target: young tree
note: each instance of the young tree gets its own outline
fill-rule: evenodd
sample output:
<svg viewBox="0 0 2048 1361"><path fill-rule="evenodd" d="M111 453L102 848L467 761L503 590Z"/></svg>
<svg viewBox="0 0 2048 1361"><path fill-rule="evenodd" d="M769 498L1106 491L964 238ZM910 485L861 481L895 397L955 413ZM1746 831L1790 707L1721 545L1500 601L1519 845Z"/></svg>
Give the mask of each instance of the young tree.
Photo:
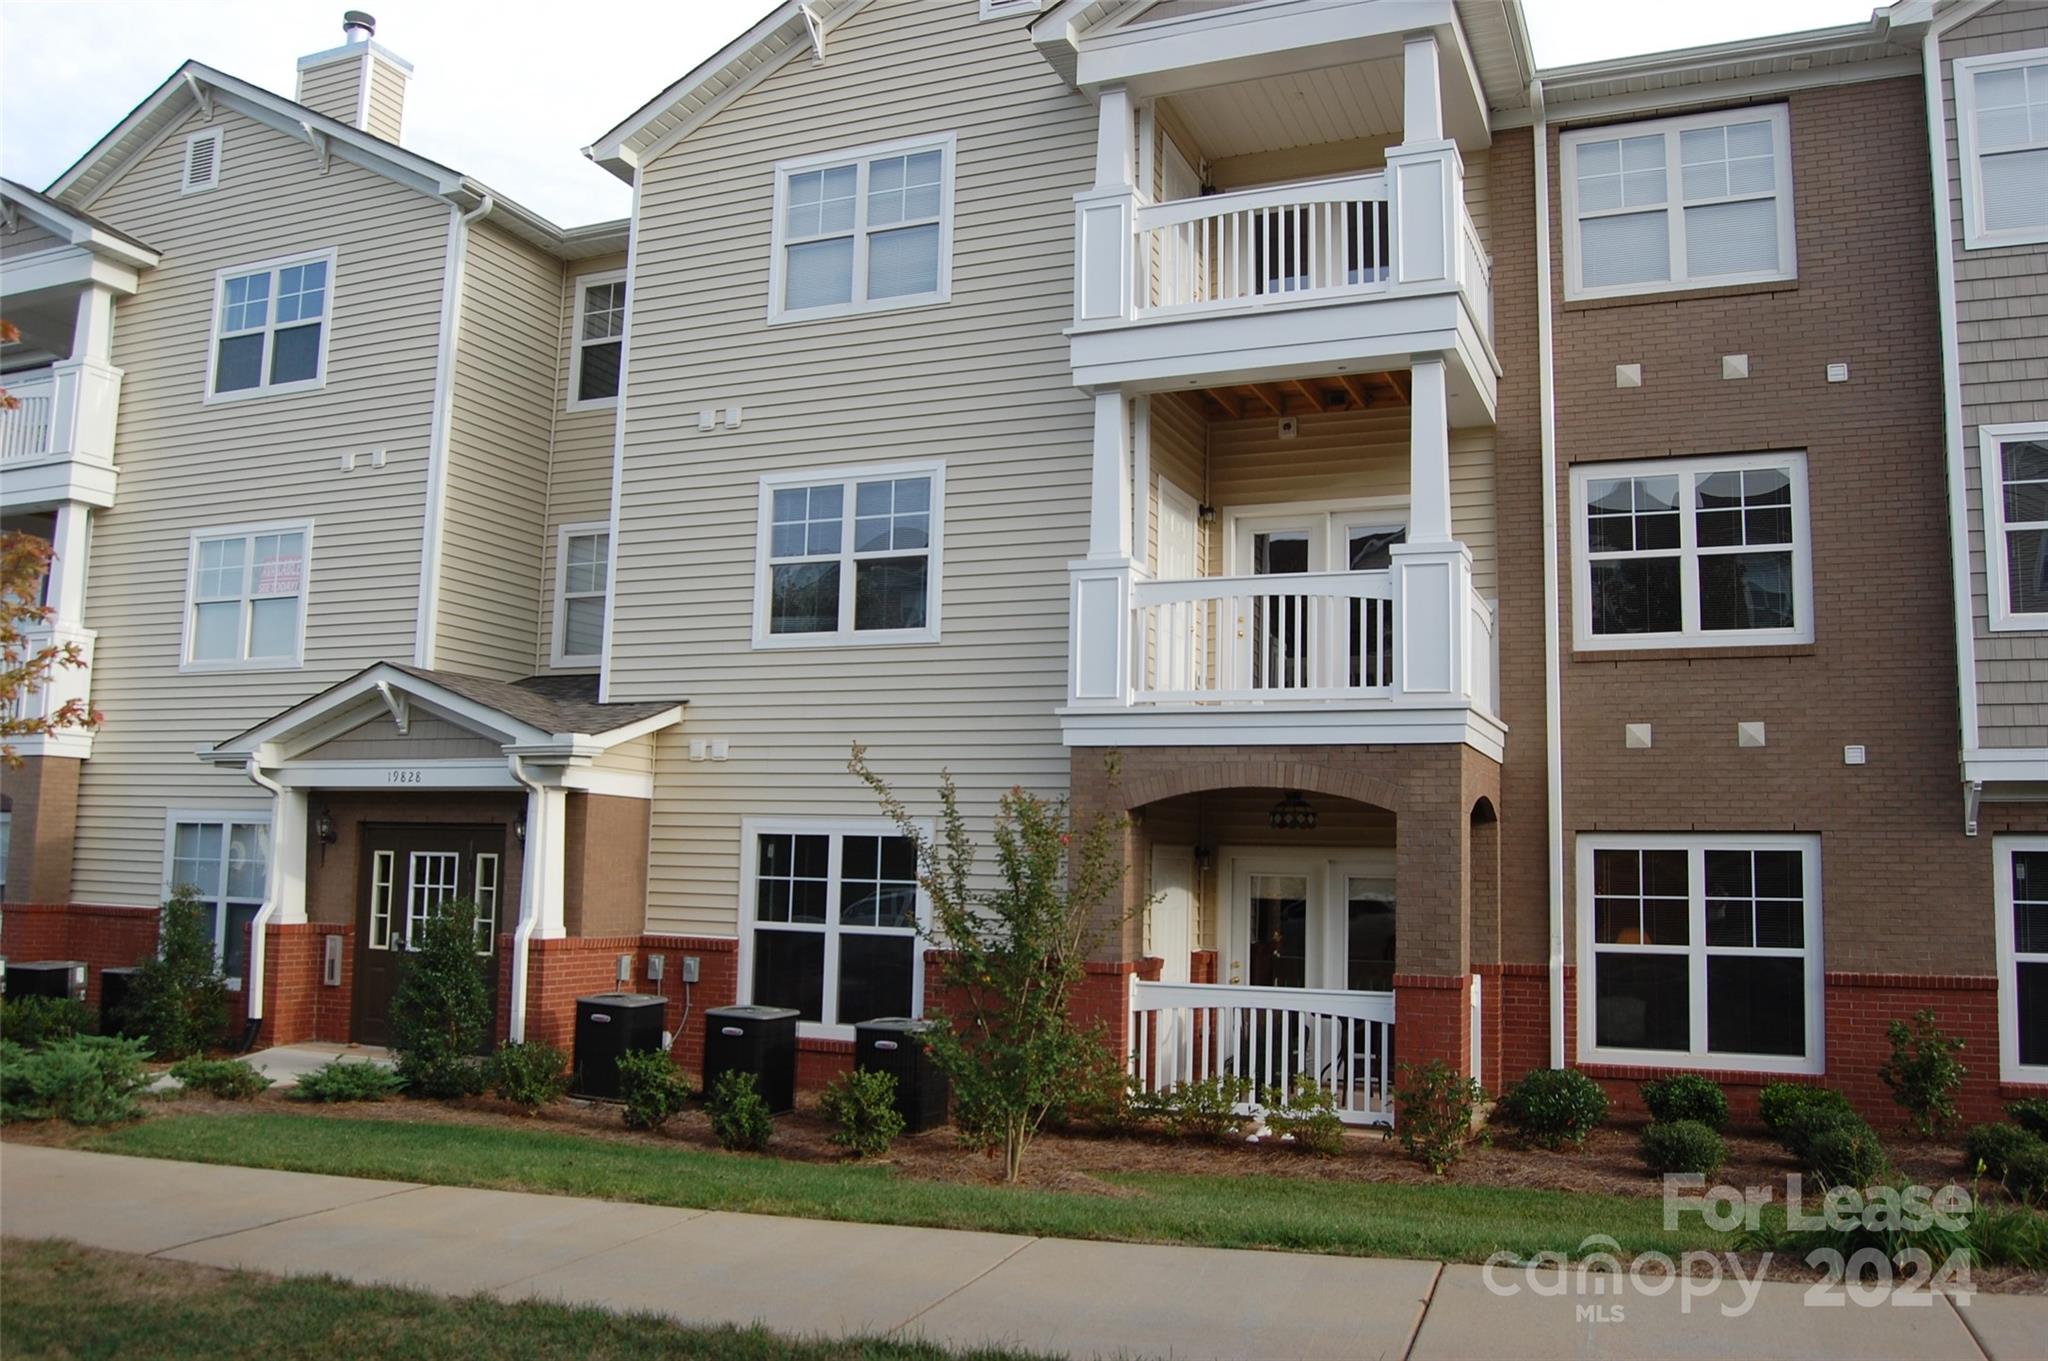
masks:
<svg viewBox="0 0 2048 1361"><path fill-rule="evenodd" d="M476 1058L486 1041L493 1014L484 972L488 961L476 953L475 903L454 899L428 915L420 937L401 961L399 980L391 1001L391 1032L398 1072L412 1095L440 1098L475 1094L482 1089L486 1073Z"/></svg>
<svg viewBox="0 0 2048 1361"><path fill-rule="evenodd" d="M120 1019L128 1033L144 1036L158 1058L179 1059L203 1054L223 1042L229 1022L230 997L216 961L215 947L201 914L211 910L197 901L189 887L179 885L161 911L159 949L154 956L142 962L133 981Z"/></svg>
<svg viewBox="0 0 2048 1361"><path fill-rule="evenodd" d="M1083 1027L1069 1013L1069 997L1084 975L1084 960L1108 927L1098 910L1119 888L1124 870L1114 822L1100 817L1077 829L1066 800L1047 800L1014 787L1001 798L994 829L997 887L975 887L975 854L950 773L941 774L938 835L927 835L892 789L868 767L863 748L855 744L848 768L875 792L885 812L917 847L921 883L932 904L932 921L920 930L942 953L938 1001L930 1008L935 1023L927 1038L928 1053L951 1081L957 1124L970 1143L1002 1153L1005 1181L1017 1181L1026 1151L1049 1114L1090 1096L1109 1057L1100 1024Z"/></svg>

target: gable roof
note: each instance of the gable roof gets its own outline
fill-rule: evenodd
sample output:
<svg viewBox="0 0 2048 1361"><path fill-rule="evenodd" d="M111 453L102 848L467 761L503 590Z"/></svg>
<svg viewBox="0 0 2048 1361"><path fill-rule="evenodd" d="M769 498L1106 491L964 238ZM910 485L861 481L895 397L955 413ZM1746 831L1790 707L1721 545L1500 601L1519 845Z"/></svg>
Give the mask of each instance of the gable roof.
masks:
<svg viewBox="0 0 2048 1361"><path fill-rule="evenodd" d="M485 208L485 216L509 232L561 258L572 259L624 249L628 224L623 220L566 230L474 179L392 142L196 61L186 61L50 185L46 195L70 211L80 212L140 157L159 144L197 108L210 115L216 102L327 154L353 162L467 211Z"/></svg>
<svg viewBox="0 0 2048 1361"><path fill-rule="evenodd" d="M796 56L819 51L830 32L863 6L868 0L784 0L748 30L665 89L583 150L585 155L630 184L638 166L660 150L689 133Z"/></svg>
<svg viewBox="0 0 2048 1361"><path fill-rule="evenodd" d="M39 192L10 180L0 178L0 201L27 214L52 233L70 244L138 266L154 266L160 261L160 253L145 243L91 215L65 205Z"/></svg>

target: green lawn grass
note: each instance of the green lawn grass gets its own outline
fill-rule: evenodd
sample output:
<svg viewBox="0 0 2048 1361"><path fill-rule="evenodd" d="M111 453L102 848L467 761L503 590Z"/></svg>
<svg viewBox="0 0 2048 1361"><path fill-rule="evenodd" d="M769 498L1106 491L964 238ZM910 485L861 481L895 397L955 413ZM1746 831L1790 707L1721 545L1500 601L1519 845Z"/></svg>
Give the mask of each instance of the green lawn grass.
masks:
<svg viewBox="0 0 2048 1361"><path fill-rule="evenodd" d="M955 1352L929 1344L879 1339L800 1341L755 1328L685 1326L660 1318L538 1302L508 1303L484 1294L455 1300L394 1288L354 1286L328 1278L281 1278L88 1250L68 1243L0 1242L0 1344L10 1361L49 1358L162 1358L166 1361L273 1361L280 1357L361 1358L368 1361L469 1361L478 1357L517 1357L524 1361L581 1361L585 1358L698 1358L708 1361L1026 1361L1023 1353L984 1350Z"/></svg>
<svg viewBox="0 0 2048 1361"><path fill-rule="evenodd" d="M1113 1195L927 1181L900 1175L886 1165L817 1165L697 1149L598 1140L557 1132L269 1113L206 1116L170 1115L84 1138L80 1148L132 1155L835 1220L981 1230L1043 1236L1477 1262L1500 1249L1527 1255L1546 1250L1576 1255L1588 1235L1606 1234L1620 1253L1726 1249L1730 1240L1688 1215L1677 1231L1664 1230L1659 1199L1447 1184L1386 1184L1259 1176L1128 1174L1109 1178L1130 1193Z"/></svg>

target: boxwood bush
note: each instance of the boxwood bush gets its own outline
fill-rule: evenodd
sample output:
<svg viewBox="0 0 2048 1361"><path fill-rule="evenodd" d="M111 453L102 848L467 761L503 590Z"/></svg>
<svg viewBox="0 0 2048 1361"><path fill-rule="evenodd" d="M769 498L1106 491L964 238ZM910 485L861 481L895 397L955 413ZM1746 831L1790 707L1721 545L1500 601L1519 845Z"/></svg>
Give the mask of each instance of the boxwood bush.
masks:
<svg viewBox="0 0 2048 1361"><path fill-rule="evenodd" d="M1773 1136L1783 1139L1788 1125L1796 1120L1805 1119L1803 1113L1817 1107L1824 1107L1845 1114L1853 1114L1853 1108L1841 1093L1832 1089L1801 1083L1780 1081L1766 1084L1759 1093L1759 1112L1762 1123Z"/></svg>
<svg viewBox="0 0 2048 1361"><path fill-rule="evenodd" d="M760 1151L767 1146L773 1131L772 1116L766 1101L757 1091L755 1074L748 1072L729 1070L719 1075L711 1093L709 1105L712 1128L722 1147L736 1151Z"/></svg>
<svg viewBox="0 0 2048 1361"><path fill-rule="evenodd" d="M1811 1132L1806 1142L1802 1160L1808 1170L1825 1186L1867 1187L1882 1181L1889 1172L1889 1161L1878 1135L1867 1122L1851 1117L1846 1119L1838 1118Z"/></svg>
<svg viewBox="0 0 2048 1361"><path fill-rule="evenodd" d="M887 1071L855 1068L837 1075L821 1093L820 1104L824 1113L837 1126L829 1136L830 1142L857 1157L875 1157L886 1153L891 1143L903 1132L904 1120L895 1107L897 1084L895 1076Z"/></svg>
<svg viewBox="0 0 2048 1361"><path fill-rule="evenodd" d="M1972 1172L1981 1167L1983 1175L2002 1181L2010 1158L2022 1150L2043 1143L2040 1137L2016 1124L1992 1123L1974 1126L1967 1134L1964 1141L1966 1161Z"/></svg>
<svg viewBox="0 0 2048 1361"><path fill-rule="evenodd" d="M1716 1131L1724 1128L1728 1118L1727 1097L1716 1083L1699 1074L1683 1073L1642 1083L1639 1090L1655 1122L1664 1123L1685 1121L1696 1122Z"/></svg>
<svg viewBox="0 0 2048 1361"><path fill-rule="evenodd" d="M689 1087L666 1050L631 1051L619 1057L617 1068L624 1123L630 1128L659 1131L686 1105Z"/></svg>
<svg viewBox="0 0 2048 1361"><path fill-rule="evenodd" d="M1531 1146L1551 1149L1578 1144L1608 1116L1608 1099L1596 1081L1576 1069L1540 1069L1529 1072L1503 1096L1494 1114Z"/></svg>
<svg viewBox="0 0 2048 1361"><path fill-rule="evenodd" d="M561 1050L539 1040L502 1044L486 1063L487 1082L492 1092L530 1115L562 1098L569 1085L568 1056Z"/></svg>
<svg viewBox="0 0 2048 1361"><path fill-rule="evenodd" d="M1661 1173L1693 1173L1709 1176L1718 1171L1726 1159L1726 1145L1718 1132L1706 1123L1691 1118L1654 1122L1644 1129L1641 1141L1641 1156L1651 1170Z"/></svg>
<svg viewBox="0 0 2048 1361"><path fill-rule="evenodd" d="M2044 1139L2048 1139L2048 1098L2031 1098L2010 1103L2005 1108L2006 1115L2020 1127Z"/></svg>

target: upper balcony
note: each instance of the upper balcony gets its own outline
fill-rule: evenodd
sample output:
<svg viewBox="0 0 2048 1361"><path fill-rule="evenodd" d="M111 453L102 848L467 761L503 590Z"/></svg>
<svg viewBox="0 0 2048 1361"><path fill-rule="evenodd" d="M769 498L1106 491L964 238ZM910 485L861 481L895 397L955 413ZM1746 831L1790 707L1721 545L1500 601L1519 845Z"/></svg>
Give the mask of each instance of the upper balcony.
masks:
<svg viewBox="0 0 2048 1361"><path fill-rule="evenodd" d="M1498 372L1492 347L1492 266L1486 239L1484 176L1468 194L1466 153L1483 158L1489 135L1456 22L1427 27L1428 4L1300 6L1248 0L1238 5L1186 11L1156 5L1160 22L1133 21L1116 30L1115 59L1079 63L1083 89L1092 70L1100 78L1096 183L1076 196L1076 316L1070 334L1074 380L1086 389L1172 390L1304 375L1362 374L1397 369L1419 353L1446 358L1451 420L1460 427L1493 423ZM1317 46L1301 36L1342 19L1355 29ZM1374 30L1420 17L1424 26Z"/></svg>
<svg viewBox="0 0 2048 1361"><path fill-rule="evenodd" d="M102 508L113 505L117 474L112 453L120 387L121 371L92 360L76 359L21 373L0 374L0 384L20 405L0 412L0 503L10 513L44 510L69 501Z"/></svg>

